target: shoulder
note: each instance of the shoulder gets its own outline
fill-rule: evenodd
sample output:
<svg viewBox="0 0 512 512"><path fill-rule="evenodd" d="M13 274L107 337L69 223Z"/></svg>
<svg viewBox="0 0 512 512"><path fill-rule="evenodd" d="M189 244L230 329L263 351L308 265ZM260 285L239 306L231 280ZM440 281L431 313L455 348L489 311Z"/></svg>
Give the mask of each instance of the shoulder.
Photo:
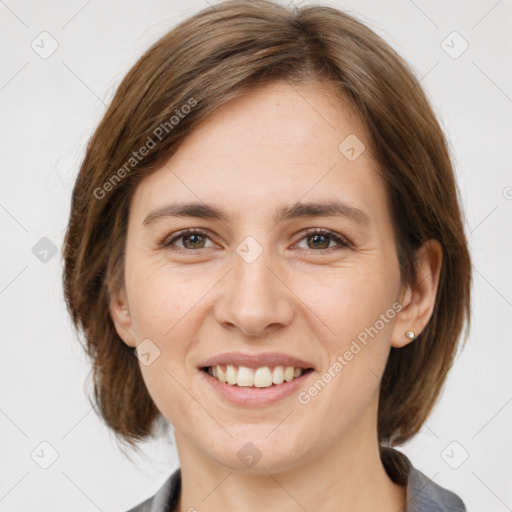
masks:
<svg viewBox="0 0 512 512"><path fill-rule="evenodd" d="M177 504L181 488L181 472L179 467L171 474L154 496L151 497L126 512L173 512Z"/></svg>
<svg viewBox="0 0 512 512"><path fill-rule="evenodd" d="M444 488L434 482L421 472L411 467L407 489L407 498L409 505L407 512L466 512L466 508L461 498L451 491Z"/></svg>
<svg viewBox="0 0 512 512"><path fill-rule="evenodd" d="M467 512L465 505L459 496L437 484L420 471L413 467L411 463L407 457L399 451L389 448L383 448L381 452L383 463L391 479L397 483L402 485L406 485L407 493L407 502L405 512Z"/></svg>

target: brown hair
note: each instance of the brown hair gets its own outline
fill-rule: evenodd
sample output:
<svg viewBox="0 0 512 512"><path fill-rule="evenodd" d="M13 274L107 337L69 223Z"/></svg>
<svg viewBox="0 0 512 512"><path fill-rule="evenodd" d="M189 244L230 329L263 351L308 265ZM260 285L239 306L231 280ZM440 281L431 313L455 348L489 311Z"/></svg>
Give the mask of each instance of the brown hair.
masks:
<svg viewBox="0 0 512 512"><path fill-rule="evenodd" d="M465 319L469 329L471 266L449 151L440 125L420 85L404 61L383 39L352 17L331 7L311 6L284 8L271 2L234 0L215 4L178 25L154 44L137 62L123 80L101 122L90 141L74 187L70 217L64 245L64 286L66 302L75 327L84 331L86 352L93 361L94 407L123 442L135 447L137 441L154 434L155 419L163 420L145 387L134 351L117 335L109 310L110 291L123 285L125 240L130 201L137 184L171 157L188 134L226 101L277 79L297 84L324 80L334 85L355 108L367 128L369 141L387 190L396 237L396 246L403 283L416 284L415 251L428 239L438 239L444 252L433 316L418 339L401 349L392 348L381 384L378 417L378 439L385 444L401 444L417 432L434 405L454 356Z"/></svg>

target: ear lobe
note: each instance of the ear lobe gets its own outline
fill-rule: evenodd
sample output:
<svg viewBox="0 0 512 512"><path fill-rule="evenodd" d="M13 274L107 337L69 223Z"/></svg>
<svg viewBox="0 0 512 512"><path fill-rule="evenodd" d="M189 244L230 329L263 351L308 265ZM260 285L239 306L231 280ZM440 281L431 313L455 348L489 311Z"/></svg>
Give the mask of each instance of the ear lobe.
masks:
<svg viewBox="0 0 512 512"><path fill-rule="evenodd" d="M129 346L135 348L136 344L133 332L132 320L131 318L125 289L124 287L120 290L111 294L110 305L110 315L114 324L116 331L123 341Z"/></svg>
<svg viewBox="0 0 512 512"><path fill-rule="evenodd" d="M437 240L432 239L424 243L417 253L416 262L416 284L412 287L408 286L403 294L402 309L398 315L393 329L391 345L396 348L401 348L414 341L424 329L431 317L435 304L442 262L442 246ZM415 332L415 337L410 336L410 331Z"/></svg>

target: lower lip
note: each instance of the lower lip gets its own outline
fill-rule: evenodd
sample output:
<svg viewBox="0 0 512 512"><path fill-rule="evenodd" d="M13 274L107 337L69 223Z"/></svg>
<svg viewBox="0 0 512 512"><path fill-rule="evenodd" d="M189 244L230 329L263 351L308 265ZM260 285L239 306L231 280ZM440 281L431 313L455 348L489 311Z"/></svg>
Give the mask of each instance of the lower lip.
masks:
<svg viewBox="0 0 512 512"><path fill-rule="evenodd" d="M284 382L278 385L274 385L264 388L238 386L224 383L215 378L203 370L199 370L210 386L224 398L236 405L252 407L265 406L275 403L297 392L309 378L313 371L309 371L296 378L289 382Z"/></svg>

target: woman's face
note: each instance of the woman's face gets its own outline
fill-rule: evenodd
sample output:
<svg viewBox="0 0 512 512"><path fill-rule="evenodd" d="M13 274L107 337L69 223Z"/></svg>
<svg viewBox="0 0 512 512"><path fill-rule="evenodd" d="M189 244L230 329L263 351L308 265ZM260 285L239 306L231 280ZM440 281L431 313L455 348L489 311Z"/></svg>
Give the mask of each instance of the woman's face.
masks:
<svg viewBox="0 0 512 512"><path fill-rule="evenodd" d="M141 182L135 192L130 210L125 263L125 287L113 302L118 332L129 346L139 345L139 363L147 389L163 416L173 424L177 442L208 461L243 471L284 470L351 443L376 438L377 399L380 381L392 342L404 337L398 314L402 293L392 225L383 183L375 171L364 127L343 102L321 86L299 86L275 83L227 103L189 136L168 163ZM195 204L185 215L172 215L171 208ZM295 372L285 367L304 368L301 377L278 383ZM203 369L215 363L222 365L215 378ZM229 379L237 385L221 382L225 370ZM199 230L196 234L182 234L187 229ZM208 214L213 210L226 218ZM123 304L130 312L122 315ZM320 205L339 205L332 209Z"/></svg>

